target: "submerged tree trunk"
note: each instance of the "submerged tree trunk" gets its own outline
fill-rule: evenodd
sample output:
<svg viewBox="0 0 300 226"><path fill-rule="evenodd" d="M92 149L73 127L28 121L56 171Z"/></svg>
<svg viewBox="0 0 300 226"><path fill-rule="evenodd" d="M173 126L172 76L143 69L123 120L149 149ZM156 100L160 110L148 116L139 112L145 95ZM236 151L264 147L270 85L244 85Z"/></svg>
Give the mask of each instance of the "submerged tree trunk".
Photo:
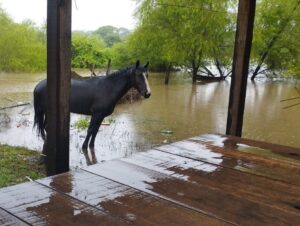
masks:
<svg viewBox="0 0 300 226"><path fill-rule="evenodd" d="M95 69L95 64L91 63L89 65L89 69L91 73L91 77L92 77L96 76Z"/></svg>
<svg viewBox="0 0 300 226"><path fill-rule="evenodd" d="M167 67L166 69L165 80L164 84L167 85L168 85L169 81L170 74L171 72L172 64L170 63Z"/></svg>
<svg viewBox="0 0 300 226"><path fill-rule="evenodd" d="M106 74L106 75L110 74L111 68L111 60L109 57L108 62L107 69Z"/></svg>
<svg viewBox="0 0 300 226"><path fill-rule="evenodd" d="M224 73L222 69L222 66L219 60L217 59L215 59L215 65L219 73L220 77L224 77Z"/></svg>
<svg viewBox="0 0 300 226"><path fill-rule="evenodd" d="M204 76L216 77L210 69L204 65L201 66L202 69L204 69L199 71L204 74Z"/></svg>
<svg viewBox="0 0 300 226"><path fill-rule="evenodd" d="M199 66L201 65L197 64L196 63L193 59L192 64L192 79L193 83L196 83L197 79L197 75L199 68Z"/></svg>
<svg viewBox="0 0 300 226"><path fill-rule="evenodd" d="M198 69L193 68L192 71L192 77L193 83L196 83L197 79L197 75Z"/></svg>

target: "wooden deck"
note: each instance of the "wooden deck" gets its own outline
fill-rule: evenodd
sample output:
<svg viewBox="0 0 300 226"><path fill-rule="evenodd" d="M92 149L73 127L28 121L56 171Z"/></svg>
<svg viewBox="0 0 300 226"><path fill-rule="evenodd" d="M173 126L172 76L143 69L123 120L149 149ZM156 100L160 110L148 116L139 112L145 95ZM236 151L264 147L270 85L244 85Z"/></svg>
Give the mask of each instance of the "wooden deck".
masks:
<svg viewBox="0 0 300 226"><path fill-rule="evenodd" d="M293 148L253 141L245 139L215 135L204 135L186 140L158 147L152 150L134 155L128 158L106 162L56 176L5 188L0 190L0 225L147 225L189 225L252 225L300 225L300 149Z"/></svg>

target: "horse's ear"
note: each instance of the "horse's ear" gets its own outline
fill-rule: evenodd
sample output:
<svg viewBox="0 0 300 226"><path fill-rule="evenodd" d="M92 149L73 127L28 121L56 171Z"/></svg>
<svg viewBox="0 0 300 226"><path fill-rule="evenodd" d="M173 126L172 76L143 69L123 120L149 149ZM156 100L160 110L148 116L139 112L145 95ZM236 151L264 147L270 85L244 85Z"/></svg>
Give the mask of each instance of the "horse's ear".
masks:
<svg viewBox="0 0 300 226"><path fill-rule="evenodd" d="M144 66L144 68L147 68L149 64L149 60Z"/></svg>
<svg viewBox="0 0 300 226"><path fill-rule="evenodd" d="M140 62L141 61L137 60L136 65L136 69L139 68Z"/></svg>

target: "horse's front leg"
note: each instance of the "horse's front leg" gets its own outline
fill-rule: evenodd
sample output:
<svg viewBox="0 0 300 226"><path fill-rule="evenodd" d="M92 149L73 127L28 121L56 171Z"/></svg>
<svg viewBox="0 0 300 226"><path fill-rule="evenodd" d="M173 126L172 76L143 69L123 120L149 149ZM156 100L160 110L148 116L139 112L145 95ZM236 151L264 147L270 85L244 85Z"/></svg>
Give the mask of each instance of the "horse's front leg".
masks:
<svg viewBox="0 0 300 226"><path fill-rule="evenodd" d="M87 131L87 135L83 143L82 148L84 150L86 150L90 139L93 133L97 128L98 130L101 123L103 119L103 117L99 114L95 114L93 115L92 115L89 126ZM99 120L100 121L100 125L99 122ZM99 126L98 125L99 123Z"/></svg>

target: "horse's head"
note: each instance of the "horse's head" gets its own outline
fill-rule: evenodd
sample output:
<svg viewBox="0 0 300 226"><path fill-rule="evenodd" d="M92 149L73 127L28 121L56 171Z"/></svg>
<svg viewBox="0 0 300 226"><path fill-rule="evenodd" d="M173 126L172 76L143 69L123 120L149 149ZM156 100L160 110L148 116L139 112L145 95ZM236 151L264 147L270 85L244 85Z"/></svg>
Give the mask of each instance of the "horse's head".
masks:
<svg viewBox="0 0 300 226"><path fill-rule="evenodd" d="M148 68L149 62L143 66L140 66L140 61L138 60L133 71L134 71L133 76L134 76L133 83L133 87L137 89L141 95L145 97L145 98L149 98L151 94L151 90L148 81Z"/></svg>

